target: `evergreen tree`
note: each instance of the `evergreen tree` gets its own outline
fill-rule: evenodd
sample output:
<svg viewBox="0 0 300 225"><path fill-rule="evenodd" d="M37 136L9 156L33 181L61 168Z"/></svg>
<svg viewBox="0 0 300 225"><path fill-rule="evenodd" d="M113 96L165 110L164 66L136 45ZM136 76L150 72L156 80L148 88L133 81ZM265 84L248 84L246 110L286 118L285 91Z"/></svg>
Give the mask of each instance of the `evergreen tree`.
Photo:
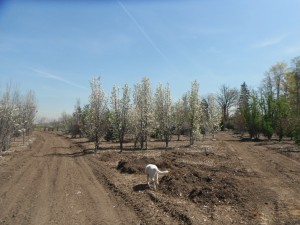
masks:
<svg viewBox="0 0 300 225"><path fill-rule="evenodd" d="M259 99L256 93L254 93L250 96L249 107L250 108L243 108L242 110L243 112L242 113L244 117L249 134L251 139L258 139L261 131L262 129L262 114L261 112Z"/></svg>
<svg viewBox="0 0 300 225"><path fill-rule="evenodd" d="M236 129L243 134L245 132L246 128L245 119L244 121L245 116L242 114L248 111L249 107L250 92L245 82L242 83L239 94L238 104L234 119L235 123L235 129Z"/></svg>

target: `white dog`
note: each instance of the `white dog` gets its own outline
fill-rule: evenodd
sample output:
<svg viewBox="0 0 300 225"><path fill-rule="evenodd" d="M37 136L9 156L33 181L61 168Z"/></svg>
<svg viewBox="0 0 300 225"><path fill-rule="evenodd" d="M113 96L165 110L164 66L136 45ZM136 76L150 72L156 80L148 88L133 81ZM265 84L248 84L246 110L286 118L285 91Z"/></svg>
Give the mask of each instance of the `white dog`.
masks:
<svg viewBox="0 0 300 225"><path fill-rule="evenodd" d="M158 185L159 184L158 179L158 175L160 174L164 174L170 172L168 171L160 171L156 165L152 164L148 164L145 168L145 172L147 175L147 183L149 186L150 188L150 181L153 182L154 189L156 190L156 185Z"/></svg>

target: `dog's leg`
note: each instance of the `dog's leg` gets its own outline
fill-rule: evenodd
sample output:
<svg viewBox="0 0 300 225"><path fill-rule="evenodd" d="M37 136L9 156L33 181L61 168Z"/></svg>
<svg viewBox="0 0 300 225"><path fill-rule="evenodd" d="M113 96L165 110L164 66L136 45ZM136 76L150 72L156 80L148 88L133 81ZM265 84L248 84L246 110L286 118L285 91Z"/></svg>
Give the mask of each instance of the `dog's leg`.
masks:
<svg viewBox="0 0 300 225"><path fill-rule="evenodd" d="M149 179L149 174L147 174L147 182L148 186L150 186Z"/></svg>

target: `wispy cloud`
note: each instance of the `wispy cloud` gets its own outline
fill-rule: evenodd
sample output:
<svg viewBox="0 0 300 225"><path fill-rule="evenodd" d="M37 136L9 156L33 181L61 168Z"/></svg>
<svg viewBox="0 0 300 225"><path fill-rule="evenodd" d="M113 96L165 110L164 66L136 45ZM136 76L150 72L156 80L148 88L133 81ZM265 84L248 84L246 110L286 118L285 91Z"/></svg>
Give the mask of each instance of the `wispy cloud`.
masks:
<svg viewBox="0 0 300 225"><path fill-rule="evenodd" d="M278 44L289 36L288 34L284 34L279 36L269 38L267 39L262 40L258 42L253 45L254 48L262 48L270 46L276 45Z"/></svg>
<svg viewBox="0 0 300 225"><path fill-rule="evenodd" d="M169 62L169 60L166 56L156 44L148 34L138 22L135 18L128 10L123 3L119 0L118 1L118 3L121 7L125 13L135 25L145 38L158 53L168 62Z"/></svg>
<svg viewBox="0 0 300 225"><path fill-rule="evenodd" d="M42 77L58 81L69 85L74 87L87 90L88 88L85 87L74 83L63 78L63 77L55 75L51 73L34 68L30 68L28 69L34 72L41 77Z"/></svg>

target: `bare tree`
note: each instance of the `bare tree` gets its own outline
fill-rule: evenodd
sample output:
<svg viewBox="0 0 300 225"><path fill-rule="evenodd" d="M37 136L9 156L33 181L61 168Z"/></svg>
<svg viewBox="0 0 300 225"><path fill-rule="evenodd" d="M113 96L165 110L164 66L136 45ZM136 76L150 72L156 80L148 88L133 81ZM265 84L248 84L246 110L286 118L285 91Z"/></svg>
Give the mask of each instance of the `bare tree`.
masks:
<svg viewBox="0 0 300 225"><path fill-rule="evenodd" d="M76 135L79 135L80 138L82 135L82 128L83 124L82 113L82 109L80 105L80 99L77 99L76 103L74 107L74 111L72 115L73 116L73 120L71 129L71 133L72 137L76 137Z"/></svg>
<svg viewBox="0 0 300 225"><path fill-rule="evenodd" d="M68 134L71 132L73 122L73 118L72 115L69 114L65 112L62 112L60 119L59 117L59 122L61 126L61 128L63 132L63 133Z"/></svg>
<svg viewBox="0 0 300 225"><path fill-rule="evenodd" d="M238 90L234 88L229 88L228 86L224 85L222 85L219 90L220 91L217 97L217 101L220 106L222 110L223 117L222 120L223 124L225 124L229 117L229 112L231 108L232 107L236 105L236 102L238 98Z"/></svg>
<svg viewBox="0 0 300 225"><path fill-rule="evenodd" d="M272 66L271 67L267 73L271 78L274 88L275 93L276 95L276 99L279 100L281 94L284 90L284 80L285 74L287 71L287 64L283 62L279 62Z"/></svg>

